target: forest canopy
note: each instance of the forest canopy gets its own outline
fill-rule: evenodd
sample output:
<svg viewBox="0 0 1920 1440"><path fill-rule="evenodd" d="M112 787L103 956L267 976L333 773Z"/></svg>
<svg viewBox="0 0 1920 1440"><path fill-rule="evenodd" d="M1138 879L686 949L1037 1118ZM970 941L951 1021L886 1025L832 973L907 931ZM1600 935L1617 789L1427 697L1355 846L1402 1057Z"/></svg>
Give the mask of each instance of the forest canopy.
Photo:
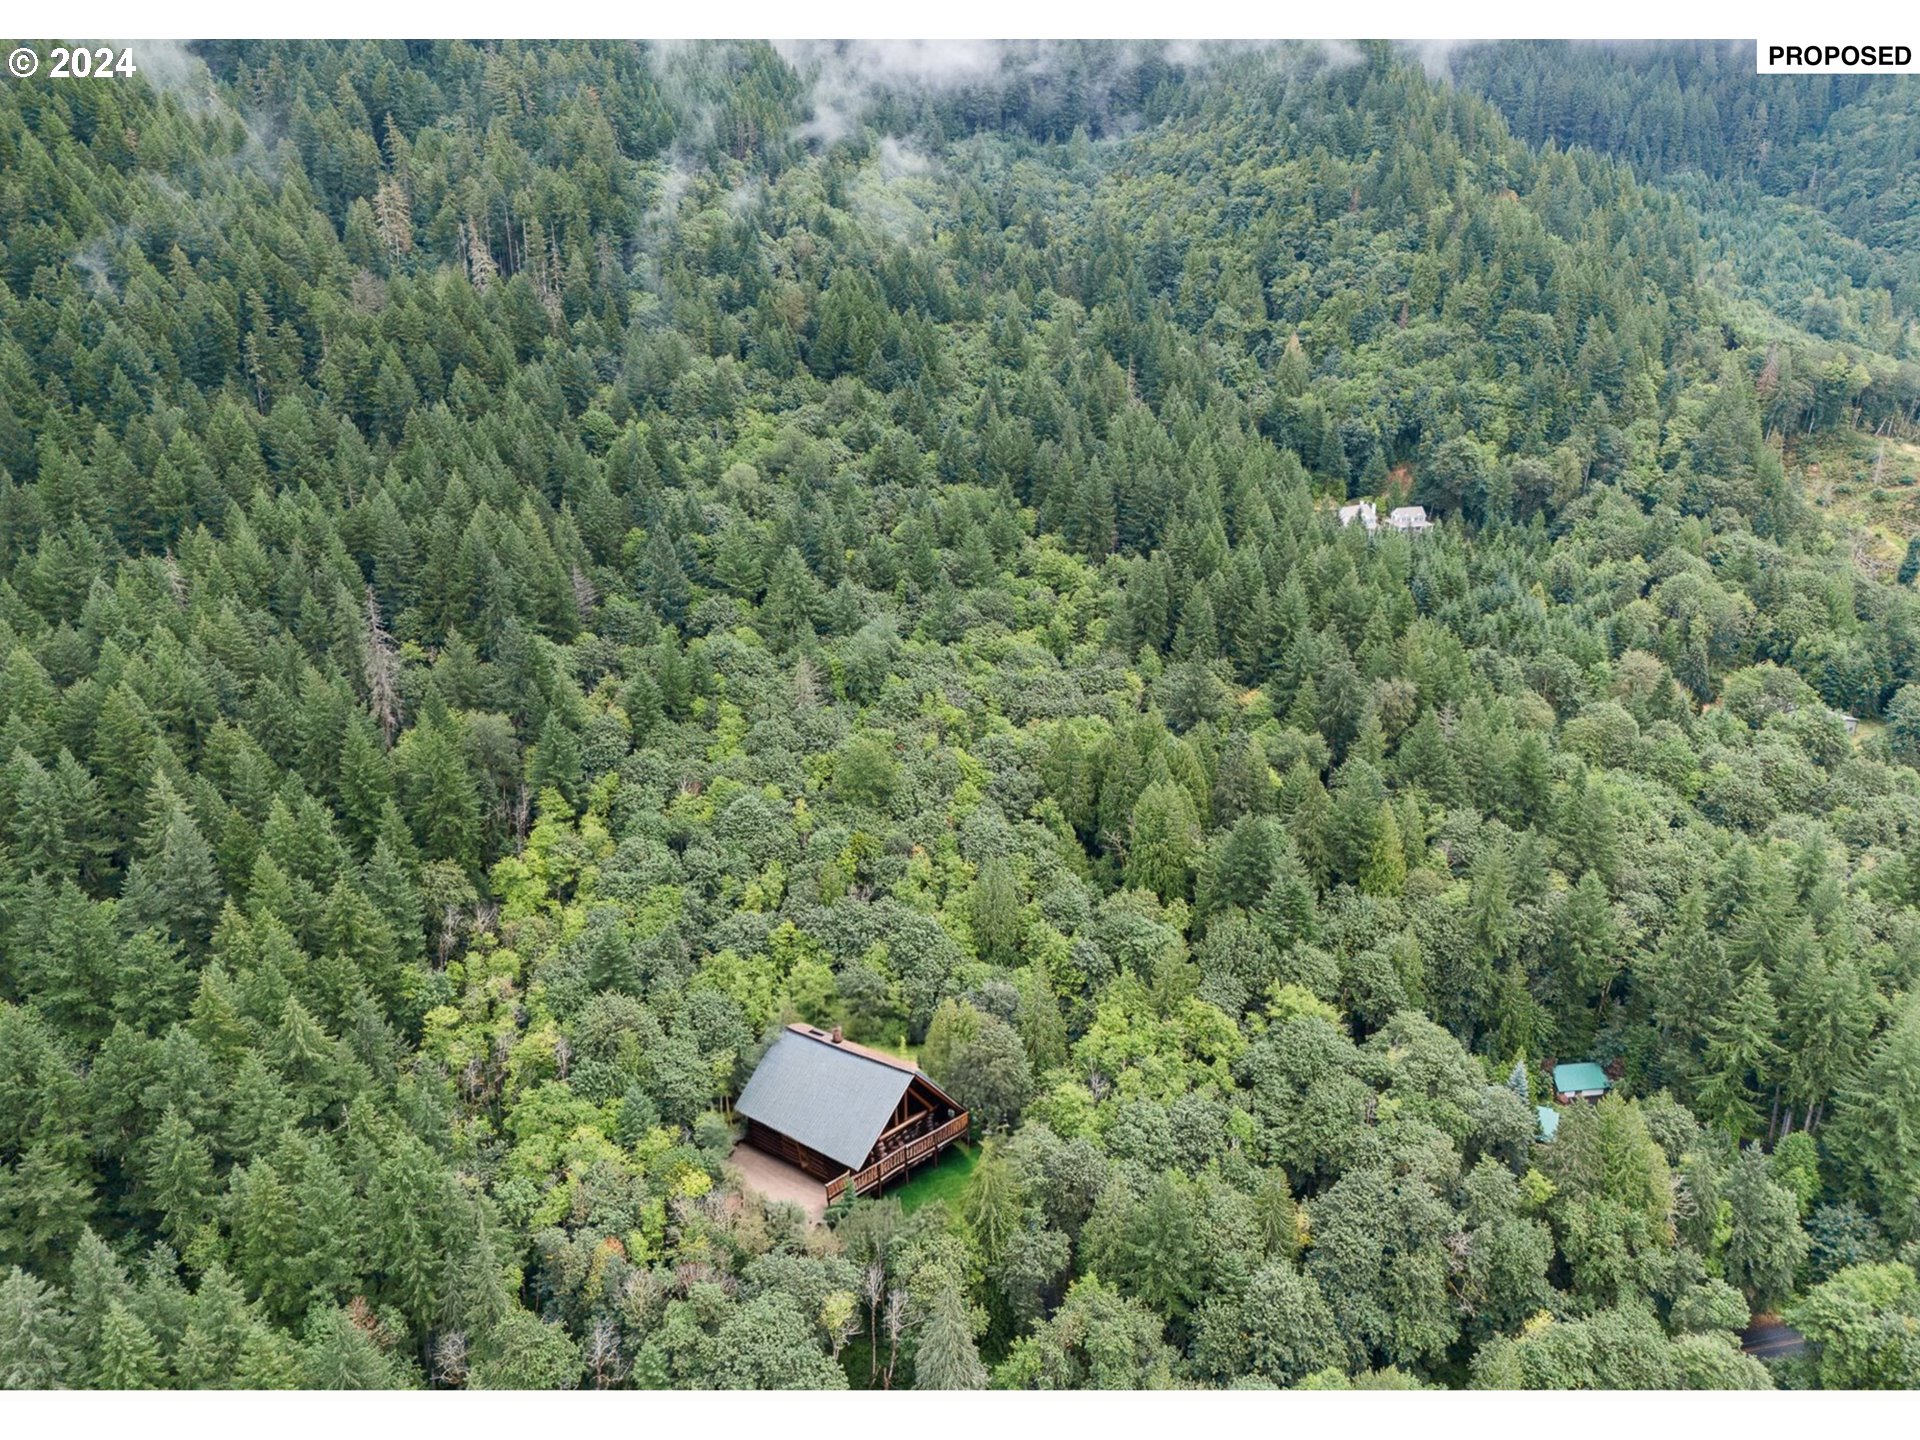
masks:
<svg viewBox="0 0 1920 1440"><path fill-rule="evenodd" d="M1920 1369L1920 548L1895 572L1813 496L1834 455L1872 456L1875 487L1914 483L1920 356L1912 81L1756 78L1711 43L1610 53L1566 45L1192 47L209 41L125 84L24 80L0 89L0 1386L30 1388L1914 1387ZM780 1026L797 1020L912 1059L973 1115L972 1141L927 1190L837 1203L819 1224L742 1186L731 1103ZM1785 1315L1806 1346L1763 1364L1739 1340L1754 1315ZM1556 1104L1555 1063L1603 1066L1605 1100ZM1425 509L1425 531L1339 523L1357 500Z"/></svg>

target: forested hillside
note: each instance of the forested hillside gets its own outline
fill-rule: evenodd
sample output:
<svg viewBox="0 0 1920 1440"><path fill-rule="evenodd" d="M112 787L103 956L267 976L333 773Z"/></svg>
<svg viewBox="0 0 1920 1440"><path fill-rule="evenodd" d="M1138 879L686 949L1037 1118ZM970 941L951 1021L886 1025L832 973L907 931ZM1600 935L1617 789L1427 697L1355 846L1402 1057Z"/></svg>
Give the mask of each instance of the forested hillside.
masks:
<svg viewBox="0 0 1920 1440"><path fill-rule="evenodd" d="M1808 317L1791 276L1725 282L1701 208L1586 119L1587 56L1527 52L1581 128L1547 136L1499 84L1446 83L1391 45L1267 52L1030 46L946 76L854 50L617 44L210 44L130 82L19 81L0 90L0 1385L32 1387L1915 1386L1920 1376L1920 602L1873 574L1801 489L1802 447L1871 432L1911 441L1919 395L1911 231L1843 197L1879 194L1898 158L1828 123L1844 104L1912 124L1912 89L1811 92L1776 146L1724 157L1710 183L1775 185L1768 155L1818 152L1822 219L1858 244L1832 326ZM913 1057L973 1113L974 1169L944 1200L858 1199L818 1225L739 1191L730 1103L780 1023L798 1018ZM1615 1092L1535 1139L1553 1061L1609 1065ZM1334 508L1354 496L1428 507L1426 533L1340 527ZM1763 1365L1736 1338L1754 1312L1785 1312L1807 1350Z"/></svg>
<svg viewBox="0 0 1920 1440"><path fill-rule="evenodd" d="M1588 147L1630 162L1642 177L1666 180L1687 194L1701 215L1726 286L1755 295L1787 321L1823 338L1861 345L1912 361L1916 353L1915 318L1920 315L1920 115L1910 83L1901 77L1756 76L1750 41L1732 42L1630 42L1575 46L1547 41L1471 45L1448 58L1458 81L1492 98L1523 139Z"/></svg>

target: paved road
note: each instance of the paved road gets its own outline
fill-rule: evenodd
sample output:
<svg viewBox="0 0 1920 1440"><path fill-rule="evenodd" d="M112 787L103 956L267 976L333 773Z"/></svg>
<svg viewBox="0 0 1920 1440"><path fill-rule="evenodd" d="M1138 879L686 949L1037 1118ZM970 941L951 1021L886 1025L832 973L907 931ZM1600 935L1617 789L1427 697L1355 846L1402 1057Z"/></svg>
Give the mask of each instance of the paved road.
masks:
<svg viewBox="0 0 1920 1440"><path fill-rule="evenodd" d="M1805 1349L1806 1341L1801 1332L1777 1320L1767 1320L1753 1325L1741 1335L1743 1353L1762 1359L1782 1358L1800 1353Z"/></svg>

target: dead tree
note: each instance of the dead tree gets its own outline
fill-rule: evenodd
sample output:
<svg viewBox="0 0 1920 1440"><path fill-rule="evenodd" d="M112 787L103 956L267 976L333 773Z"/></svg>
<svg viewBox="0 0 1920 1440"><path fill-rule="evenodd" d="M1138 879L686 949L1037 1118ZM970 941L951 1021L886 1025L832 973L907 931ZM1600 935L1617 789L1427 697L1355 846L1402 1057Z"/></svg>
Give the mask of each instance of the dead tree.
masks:
<svg viewBox="0 0 1920 1440"><path fill-rule="evenodd" d="M385 746L390 749L403 717L399 688L400 663L397 650L384 624L373 587L366 586L365 676L370 707L381 728Z"/></svg>
<svg viewBox="0 0 1920 1440"><path fill-rule="evenodd" d="M435 1336L432 1344L433 1358L432 1374L436 1387L452 1389L463 1387L469 1370L468 1346L464 1332L454 1331Z"/></svg>
<svg viewBox="0 0 1920 1440"><path fill-rule="evenodd" d="M903 1288L895 1288L888 1293L884 1321L888 1342L888 1357L885 1370L883 1388L891 1389L897 1363L900 1340L904 1334L909 1320L909 1293Z"/></svg>
<svg viewBox="0 0 1920 1440"><path fill-rule="evenodd" d="M595 1389L607 1389L617 1385L625 1378L627 1367L619 1342L618 1327L612 1318L603 1315L596 1318L588 1336L585 1358Z"/></svg>
<svg viewBox="0 0 1920 1440"><path fill-rule="evenodd" d="M589 621L597 604L598 596L594 586L579 564L575 563L570 568L570 582L577 612L583 624Z"/></svg>
<svg viewBox="0 0 1920 1440"><path fill-rule="evenodd" d="M886 1290L886 1274L883 1262L876 1257L867 1266L862 1276L861 1293L868 1303L869 1313L868 1329L870 1361L870 1386L878 1380L879 1330L879 1307Z"/></svg>

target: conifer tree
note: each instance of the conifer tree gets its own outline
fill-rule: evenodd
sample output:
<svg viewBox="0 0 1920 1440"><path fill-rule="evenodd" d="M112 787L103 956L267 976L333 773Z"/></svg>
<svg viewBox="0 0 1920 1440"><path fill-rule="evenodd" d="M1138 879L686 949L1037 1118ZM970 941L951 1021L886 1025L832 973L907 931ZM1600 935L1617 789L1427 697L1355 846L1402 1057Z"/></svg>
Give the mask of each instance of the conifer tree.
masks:
<svg viewBox="0 0 1920 1440"><path fill-rule="evenodd" d="M933 1390L967 1390L987 1388L988 1376L975 1344L973 1316L957 1284L941 1283L934 1291L919 1326L918 1340L914 1353L914 1388Z"/></svg>
<svg viewBox="0 0 1920 1440"><path fill-rule="evenodd" d="M144 1150L142 1173L146 1204L159 1215L162 1232L178 1246L185 1247L210 1213L214 1185L212 1159L206 1142L178 1110L169 1105Z"/></svg>
<svg viewBox="0 0 1920 1440"><path fill-rule="evenodd" d="M162 1377L162 1364L157 1344L143 1322L120 1301L111 1302L102 1325L98 1363L90 1378L93 1388L112 1390L152 1389Z"/></svg>
<svg viewBox="0 0 1920 1440"><path fill-rule="evenodd" d="M0 1390L56 1389L68 1380L73 1368L69 1355L68 1318L58 1292L14 1265L0 1279Z"/></svg>

